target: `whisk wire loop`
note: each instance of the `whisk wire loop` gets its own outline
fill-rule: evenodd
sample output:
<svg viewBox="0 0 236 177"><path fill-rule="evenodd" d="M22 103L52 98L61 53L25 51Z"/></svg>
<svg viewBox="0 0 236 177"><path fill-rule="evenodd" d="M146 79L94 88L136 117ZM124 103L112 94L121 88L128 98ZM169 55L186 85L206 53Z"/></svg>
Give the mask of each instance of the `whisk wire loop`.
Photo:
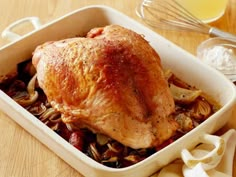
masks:
<svg viewBox="0 0 236 177"><path fill-rule="evenodd" d="M176 1L174 0L144 0L140 5L137 10L137 12L138 16L142 18L148 24L154 27L171 29L170 28L170 26L180 29L184 30L188 30L197 31L203 33L209 33L209 31L210 27L206 24L205 24L189 12Z"/></svg>
<svg viewBox="0 0 236 177"><path fill-rule="evenodd" d="M170 30L170 29L177 30L181 30L198 32L208 34L211 36L225 37L234 40L236 40L236 36L233 34L225 32L219 29L202 22L201 20L196 17L186 9L176 0L142 0L142 1L138 6L136 10L137 15L145 22L149 25L156 28L160 28Z"/></svg>

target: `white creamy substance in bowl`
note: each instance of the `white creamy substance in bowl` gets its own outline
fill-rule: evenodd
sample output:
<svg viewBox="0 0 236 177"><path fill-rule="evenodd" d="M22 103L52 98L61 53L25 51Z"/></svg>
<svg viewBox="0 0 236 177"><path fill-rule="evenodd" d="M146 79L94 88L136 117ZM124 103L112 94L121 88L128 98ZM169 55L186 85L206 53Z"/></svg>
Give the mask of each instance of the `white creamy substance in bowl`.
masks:
<svg viewBox="0 0 236 177"><path fill-rule="evenodd" d="M230 79L233 81L236 79L236 46L235 42L227 41L226 39L218 38L212 38L205 41L198 47L197 54L198 58L199 58L205 63L218 70L224 74Z"/></svg>

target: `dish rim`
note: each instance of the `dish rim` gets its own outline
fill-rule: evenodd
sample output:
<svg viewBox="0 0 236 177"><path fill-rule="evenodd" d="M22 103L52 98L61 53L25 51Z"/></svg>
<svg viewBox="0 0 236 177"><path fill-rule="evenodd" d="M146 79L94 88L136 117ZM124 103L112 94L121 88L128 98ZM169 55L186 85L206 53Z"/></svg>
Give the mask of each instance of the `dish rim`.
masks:
<svg viewBox="0 0 236 177"><path fill-rule="evenodd" d="M116 168L108 167L97 162L83 153L79 151L75 148L72 146L60 136L58 135L54 132L48 127L44 124L40 121L39 128L41 124L45 125L42 127L47 127L46 129L50 130L51 133L48 135L54 140L63 140L64 146L67 150L71 152L71 154L76 156L76 158L80 158L81 155L87 158L83 162L87 163L87 165L91 166L96 169L111 172L123 172L143 165L147 161L152 158L153 159L165 150L166 151L171 147L178 143L176 142L182 141L183 138L181 138L177 140L163 149L155 153L142 161L128 167L125 167L117 169ZM140 24L134 20L125 15L120 12L115 10L112 8L102 5L96 5L94 6L87 6L74 11L65 15L42 26L42 28L33 31L25 35L21 38L6 45L0 48L0 52L4 49L9 47L33 34L37 33L36 32L46 28L51 25L59 21L63 20L63 19L81 11L86 10L93 8L98 8L107 10L113 13L117 13L121 14L126 17L129 21L131 20L137 24L144 27L142 24ZM27 118L33 117L35 118L35 116L34 116L27 111L23 108L19 106L16 102L12 102L13 100L9 97L2 91L0 89L0 93L1 97L0 102L6 99L9 104L9 106L13 108L21 114L21 116L27 116ZM232 88L233 92L232 97L222 108L213 115L211 116L215 117L233 104L235 104L236 94L235 89ZM197 130L195 129L190 132L189 132L183 137L189 136L190 136L199 129L201 128L197 128ZM189 55L189 53L182 49L187 55ZM172 44L176 47L179 47L174 44ZM40 130L42 131L45 129L43 128ZM170 42L171 43L168 39L164 39ZM201 64L202 67L205 64ZM220 113L218 112L223 109ZM147 29L150 31L150 29L146 28ZM202 124L199 126L203 126ZM38 140L42 142L40 139ZM205 120L208 121L209 123L209 120ZM28 133L32 134L31 132ZM62 143L58 143L61 144L62 146ZM200 60L199 63L201 63ZM38 120L37 117L36 120ZM32 122L35 123L35 121Z"/></svg>

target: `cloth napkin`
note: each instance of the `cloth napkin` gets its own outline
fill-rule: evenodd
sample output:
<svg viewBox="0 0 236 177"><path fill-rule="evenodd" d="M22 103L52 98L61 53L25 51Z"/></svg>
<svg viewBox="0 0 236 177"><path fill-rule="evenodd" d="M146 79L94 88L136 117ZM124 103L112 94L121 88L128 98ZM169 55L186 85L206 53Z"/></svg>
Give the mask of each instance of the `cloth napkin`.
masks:
<svg viewBox="0 0 236 177"><path fill-rule="evenodd" d="M176 160L164 167L158 172L152 175L151 177L232 177L233 168L233 162L236 145L236 131L235 129L231 129L221 136L220 137L224 140L225 146L225 150L221 158L219 159L215 159L218 160L214 163L217 165L213 168L209 169L205 169L203 164L201 163L197 163L194 167L190 168L183 162L185 161L181 158ZM204 143L200 145L191 150L191 154L192 154L199 157L200 156L205 156L206 154L211 152L211 150L215 147L210 144L204 144Z"/></svg>

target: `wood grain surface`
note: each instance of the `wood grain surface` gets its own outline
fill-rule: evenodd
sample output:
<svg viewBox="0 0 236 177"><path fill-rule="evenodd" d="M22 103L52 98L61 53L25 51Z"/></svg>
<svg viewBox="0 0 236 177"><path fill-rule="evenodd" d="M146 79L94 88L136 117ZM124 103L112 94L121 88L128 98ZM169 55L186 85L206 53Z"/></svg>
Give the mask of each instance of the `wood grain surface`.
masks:
<svg viewBox="0 0 236 177"><path fill-rule="evenodd" d="M4 113L0 112L0 177L82 177L81 174L72 168L56 155L27 132ZM44 24L53 20L72 11L85 6L99 4L107 5L120 11L143 24L143 22L136 16L135 11L138 1L136 0L0 0L0 33L11 23L19 19L30 16L38 16L43 24ZM152 29L193 54L194 54L198 45L206 39L210 36L201 34L190 32L164 31L166 30ZM236 0L230 0L225 15L211 25L236 34ZM236 121L235 114L228 123L220 132L224 132L232 128L236 129ZM25 25L13 30L22 35L28 32L33 28L29 25ZM8 43L5 39L0 39L0 47ZM236 163L234 165L234 176L236 176ZM234 163L236 160L234 157Z"/></svg>

